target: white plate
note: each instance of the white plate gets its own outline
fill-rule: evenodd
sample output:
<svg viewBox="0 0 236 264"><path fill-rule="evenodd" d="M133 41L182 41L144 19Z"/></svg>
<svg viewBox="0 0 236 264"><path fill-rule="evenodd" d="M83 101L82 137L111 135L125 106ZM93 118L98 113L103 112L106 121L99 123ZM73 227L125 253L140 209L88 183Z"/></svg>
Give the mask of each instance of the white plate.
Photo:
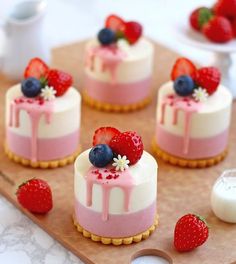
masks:
<svg viewBox="0 0 236 264"><path fill-rule="evenodd" d="M177 36L181 41L193 46L207 50L215 52L224 53L231 53L236 52L236 39L234 39L226 43L222 44L215 43L211 42L200 32L194 31L196 30L191 29L190 25L186 22L185 24L177 24L177 28L176 30Z"/></svg>

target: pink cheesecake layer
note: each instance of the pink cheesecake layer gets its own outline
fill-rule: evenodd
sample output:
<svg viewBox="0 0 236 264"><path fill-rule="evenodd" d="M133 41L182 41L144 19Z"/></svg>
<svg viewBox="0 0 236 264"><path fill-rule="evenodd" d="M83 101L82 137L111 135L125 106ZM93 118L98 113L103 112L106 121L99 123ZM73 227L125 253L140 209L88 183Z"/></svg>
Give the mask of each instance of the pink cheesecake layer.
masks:
<svg viewBox="0 0 236 264"><path fill-rule="evenodd" d="M142 232L148 229L154 222L156 214L156 200L148 207L144 209L137 212L131 213L117 214L109 214L109 219L106 221L102 220L101 212L96 212L84 206L76 200L75 205L75 214L77 222L85 229L90 232L99 236L117 238L133 236Z"/></svg>
<svg viewBox="0 0 236 264"><path fill-rule="evenodd" d="M156 140L160 148L165 151L172 155L183 158L190 159L198 159L214 157L222 152L226 149L228 141L228 128L219 134L211 137L205 138L189 138L189 145L188 152L184 154L184 138L166 131L161 125L157 125L156 134Z"/></svg>
<svg viewBox="0 0 236 264"><path fill-rule="evenodd" d="M129 83L113 83L103 82L90 77L87 75L85 78L85 90L90 97L98 101L113 104L125 105L139 102L143 100L150 95L151 81L151 77L149 77L140 81Z"/></svg>
<svg viewBox="0 0 236 264"><path fill-rule="evenodd" d="M63 158L70 155L76 151L78 147L79 141L79 130L76 131L65 136L54 138L37 138L37 160L42 161L46 161L58 159ZM11 129L7 129L6 133L7 135L7 143L8 147L11 151L17 155L30 160L31 158L31 137L23 136L14 133Z"/></svg>

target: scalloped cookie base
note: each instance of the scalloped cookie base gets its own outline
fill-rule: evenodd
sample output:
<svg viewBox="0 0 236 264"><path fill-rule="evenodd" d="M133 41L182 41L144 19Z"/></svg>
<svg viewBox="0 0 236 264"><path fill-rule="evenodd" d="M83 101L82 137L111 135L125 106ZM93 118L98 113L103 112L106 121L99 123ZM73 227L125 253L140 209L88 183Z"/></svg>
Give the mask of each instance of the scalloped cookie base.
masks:
<svg viewBox="0 0 236 264"><path fill-rule="evenodd" d="M73 163L76 158L81 151L81 147L79 146L77 151L75 152L71 155L64 158L55 160L47 161L38 161L34 162L32 161L21 157L12 152L8 147L7 144L4 144L4 150L8 158L13 161L20 164L25 166L29 166L33 168L47 169L49 168L51 169L65 166L69 164Z"/></svg>
<svg viewBox="0 0 236 264"><path fill-rule="evenodd" d="M152 143L152 149L155 155L159 158L166 162L176 166L191 168L204 168L209 167L215 165L223 160L226 156L228 152L228 150L226 149L221 153L216 156L209 158L204 159L200 159L190 160L177 157L170 154L161 149L156 142L155 138Z"/></svg>
<svg viewBox="0 0 236 264"><path fill-rule="evenodd" d="M127 237L123 238L114 238L102 237L89 232L90 231L85 230L75 219L75 217L73 214L73 222L76 227L78 232L82 233L83 236L90 239L95 242L100 242L103 244L108 245L112 244L116 246L123 245L129 245L129 244L141 242L143 240L147 239L154 231L157 228L158 224L158 214L155 218L153 225L143 232L134 236Z"/></svg>
<svg viewBox="0 0 236 264"><path fill-rule="evenodd" d="M86 92L83 92L83 99L86 104L93 108L101 111L112 112L129 112L138 110L143 108L147 106L151 101L151 96L150 96L139 102L133 104L125 105L111 104L103 102L98 102L100 101L95 100L89 96L88 96Z"/></svg>

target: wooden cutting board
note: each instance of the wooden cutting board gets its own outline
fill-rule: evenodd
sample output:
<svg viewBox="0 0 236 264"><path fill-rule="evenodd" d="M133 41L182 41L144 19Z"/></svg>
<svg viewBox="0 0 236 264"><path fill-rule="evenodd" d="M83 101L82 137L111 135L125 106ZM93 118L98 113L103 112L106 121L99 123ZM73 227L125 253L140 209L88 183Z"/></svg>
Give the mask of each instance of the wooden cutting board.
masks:
<svg viewBox="0 0 236 264"><path fill-rule="evenodd" d="M21 209L26 215L79 257L86 263L95 264L129 264L134 256L149 254L164 255L172 262L177 264L207 264L220 263L229 264L236 261L236 225L224 223L217 219L213 214L210 207L210 193L214 182L224 169L236 167L236 106L234 102L233 116L230 137L229 154L223 162L214 167L203 169L187 169L179 168L166 164L159 160L158 191L158 211L160 218L160 225L150 238L140 243L127 246L106 246L87 239L77 232L72 223L73 203L73 165L53 170L45 170L26 168L9 161L3 152L2 143L0 149L0 192L17 207ZM156 96L154 91L152 103L146 108L137 112L121 114L98 112L82 104L81 142L83 149L89 148L94 130L100 126L109 125L114 126L122 130L136 130L142 135L146 150L151 152L150 145L154 132L155 122ZM180 254L173 249L173 229L178 218L189 212L194 212L205 216L211 228L209 240L200 248L188 253ZM54 200L54 209L46 216L34 215L20 208L15 199L16 186L25 180L33 177L39 177L48 181L52 188ZM84 51L84 43L77 43L59 48L53 49L53 65L74 75L75 86L82 90L82 74ZM169 72L178 55L155 43L156 49L153 88L155 92L159 86L169 79ZM4 136L4 95L6 91L13 83L0 75L0 94L1 126L0 135L3 144Z"/></svg>

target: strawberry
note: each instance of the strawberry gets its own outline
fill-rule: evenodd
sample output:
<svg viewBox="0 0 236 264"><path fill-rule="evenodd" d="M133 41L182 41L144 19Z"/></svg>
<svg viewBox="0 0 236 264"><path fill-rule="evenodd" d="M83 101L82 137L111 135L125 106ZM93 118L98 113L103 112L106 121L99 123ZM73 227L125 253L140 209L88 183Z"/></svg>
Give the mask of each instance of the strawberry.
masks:
<svg viewBox="0 0 236 264"><path fill-rule="evenodd" d="M179 77L179 76L184 75L189 75L194 79L195 74L196 70L197 70L195 66L189 59L182 57L177 59L172 69L171 76L171 78L173 81Z"/></svg>
<svg viewBox="0 0 236 264"><path fill-rule="evenodd" d="M126 156L130 162L130 165L137 163L140 158L141 158L143 151L143 145L141 137L135 132L130 131L126 132L120 133L116 135L111 139L110 146L114 153L119 154L122 156Z"/></svg>
<svg viewBox="0 0 236 264"><path fill-rule="evenodd" d="M105 144L109 145L112 138L117 135L121 133L119 130L113 127L100 127L94 132L93 141L93 146L100 144Z"/></svg>
<svg viewBox="0 0 236 264"><path fill-rule="evenodd" d="M213 15L212 11L208 8L204 7L200 7L196 9L195 9L191 14L189 18L189 22L192 28L198 31L200 31L203 25L209 21L209 20Z"/></svg>
<svg viewBox="0 0 236 264"><path fill-rule="evenodd" d="M35 58L31 59L26 68L24 74L24 78L26 79L30 77L33 77L37 79L46 78L47 74L49 70L49 67L39 58Z"/></svg>
<svg viewBox="0 0 236 264"><path fill-rule="evenodd" d="M190 251L200 246L207 240L209 233L209 229L205 221L202 217L192 214L187 214L180 218L177 222L175 227L174 236L174 245L177 250L181 252Z"/></svg>
<svg viewBox="0 0 236 264"><path fill-rule="evenodd" d="M231 23L234 36L235 38L236 36L236 16L232 21Z"/></svg>
<svg viewBox="0 0 236 264"><path fill-rule="evenodd" d="M215 4L213 9L215 14L218 16L228 17L226 18L230 19L236 17L236 0L217 0L219 1Z"/></svg>
<svg viewBox="0 0 236 264"><path fill-rule="evenodd" d="M116 31L120 31L123 32L125 27L125 23L119 16L113 15L109 15L111 16L108 16L105 22L105 27L110 29L116 32Z"/></svg>
<svg viewBox="0 0 236 264"><path fill-rule="evenodd" d="M216 16L211 19L210 19L208 23L203 26L203 32L206 37L213 42L220 43L224 43L230 41L233 37L233 30L230 21L226 18L222 16Z"/></svg>
<svg viewBox="0 0 236 264"><path fill-rule="evenodd" d="M48 84L48 86L52 86L56 91L56 96L62 96L68 89L72 84L73 80L71 75L62 71L54 69L51 69L48 74L47 78Z"/></svg>
<svg viewBox="0 0 236 264"><path fill-rule="evenodd" d="M218 85L220 84L221 78L221 74L219 70L217 68L213 67L204 67L202 68L201 68L196 72L195 81L198 84L196 85L203 87L201 88L205 88L209 95L213 94L217 89Z"/></svg>
<svg viewBox="0 0 236 264"><path fill-rule="evenodd" d="M138 22L130 21L125 23L124 35L126 39L127 39L130 44L135 44L141 36L142 34L142 27Z"/></svg>
<svg viewBox="0 0 236 264"><path fill-rule="evenodd" d="M18 202L25 208L32 212L33 213L38 213L42 214L46 213L52 209L53 204L52 197L52 193L50 187L47 183L46 181L39 179L34 178L25 182L18 187L17 194L16 192Z"/></svg>

